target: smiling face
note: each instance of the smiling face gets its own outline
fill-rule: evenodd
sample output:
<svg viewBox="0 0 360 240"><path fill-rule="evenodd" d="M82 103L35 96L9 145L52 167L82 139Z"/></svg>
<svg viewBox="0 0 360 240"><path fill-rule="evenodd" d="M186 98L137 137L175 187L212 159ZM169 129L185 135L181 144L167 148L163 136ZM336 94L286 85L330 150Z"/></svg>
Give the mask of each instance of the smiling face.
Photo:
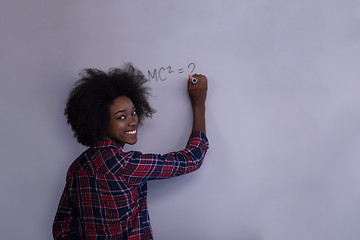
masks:
<svg viewBox="0 0 360 240"><path fill-rule="evenodd" d="M127 144L134 145L137 141L137 134L138 118L135 107L132 101L126 96L118 96L114 101L109 107L109 111L110 117L109 127L107 133L107 137L115 141L121 145Z"/></svg>

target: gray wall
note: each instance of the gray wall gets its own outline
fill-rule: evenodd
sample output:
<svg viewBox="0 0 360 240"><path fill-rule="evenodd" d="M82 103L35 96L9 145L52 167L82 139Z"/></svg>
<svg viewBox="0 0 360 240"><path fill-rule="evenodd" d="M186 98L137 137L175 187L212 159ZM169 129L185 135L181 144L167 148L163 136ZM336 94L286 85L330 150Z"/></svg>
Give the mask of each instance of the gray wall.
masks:
<svg viewBox="0 0 360 240"><path fill-rule="evenodd" d="M0 4L0 69L1 73L0 98L1 123L0 208L0 239L28 239L45 240L51 238L51 225L64 184L66 171L70 164L85 148L75 141L63 115L64 104L72 84L77 80L79 71L87 66L105 69L131 61L145 73L157 71L158 79L150 77L152 92L151 102L158 112L152 119L146 120L139 132L139 142L133 148L146 152L163 153L180 149L184 147L191 128L191 113L186 91L186 75L192 71L206 74L210 80L207 105L207 128L211 146L203 166L198 172L169 180L149 183L149 205L155 239L161 240L171 239L316 240L357 240L360 236L360 173L360 93L360 2L353 0L301 0L166 1L162 0L104 1L86 0L66 1L24 0L2 0ZM171 73L163 71L169 66L175 71Z"/></svg>

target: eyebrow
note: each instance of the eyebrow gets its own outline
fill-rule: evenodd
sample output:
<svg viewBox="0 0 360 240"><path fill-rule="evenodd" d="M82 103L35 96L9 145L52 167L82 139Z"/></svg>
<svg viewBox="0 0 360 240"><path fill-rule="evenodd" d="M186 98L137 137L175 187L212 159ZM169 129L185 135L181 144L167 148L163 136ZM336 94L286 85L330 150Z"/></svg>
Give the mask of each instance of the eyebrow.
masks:
<svg viewBox="0 0 360 240"><path fill-rule="evenodd" d="M122 109L117 111L112 115L117 115L115 114L126 112L126 109ZM136 108L134 105L133 110L136 110Z"/></svg>
<svg viewBox="0 0 360 240"><path fill-rule="evenodd" d="M115 115L119 113L125 112L127 110L119 110L112 115Z"/></svg>

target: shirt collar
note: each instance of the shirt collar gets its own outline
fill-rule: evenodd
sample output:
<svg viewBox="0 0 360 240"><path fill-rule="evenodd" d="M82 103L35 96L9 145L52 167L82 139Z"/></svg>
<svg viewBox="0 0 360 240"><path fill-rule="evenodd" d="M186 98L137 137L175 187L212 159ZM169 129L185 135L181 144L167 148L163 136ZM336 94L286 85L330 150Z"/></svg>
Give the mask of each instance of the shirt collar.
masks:
<svg viewBox="0 0 360 240"><path fill-rule="evenodd" d="M110 139L103 139L105 140L101 140L97 142L94 146L96 148L112 148L110 147L122 149L122 146L116 142Z"/></svg>

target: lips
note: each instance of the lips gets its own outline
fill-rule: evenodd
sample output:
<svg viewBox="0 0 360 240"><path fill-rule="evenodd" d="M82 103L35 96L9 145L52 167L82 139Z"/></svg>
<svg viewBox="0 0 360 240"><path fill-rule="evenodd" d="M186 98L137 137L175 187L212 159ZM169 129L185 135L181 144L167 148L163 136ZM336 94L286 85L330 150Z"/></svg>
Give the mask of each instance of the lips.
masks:
<svg viewBox="0 0 360 240"><path fill-rule="evenodd" d="M126 131L125 134L133 135L137 133L137 130L136 129L131 131Z"/></svg>

